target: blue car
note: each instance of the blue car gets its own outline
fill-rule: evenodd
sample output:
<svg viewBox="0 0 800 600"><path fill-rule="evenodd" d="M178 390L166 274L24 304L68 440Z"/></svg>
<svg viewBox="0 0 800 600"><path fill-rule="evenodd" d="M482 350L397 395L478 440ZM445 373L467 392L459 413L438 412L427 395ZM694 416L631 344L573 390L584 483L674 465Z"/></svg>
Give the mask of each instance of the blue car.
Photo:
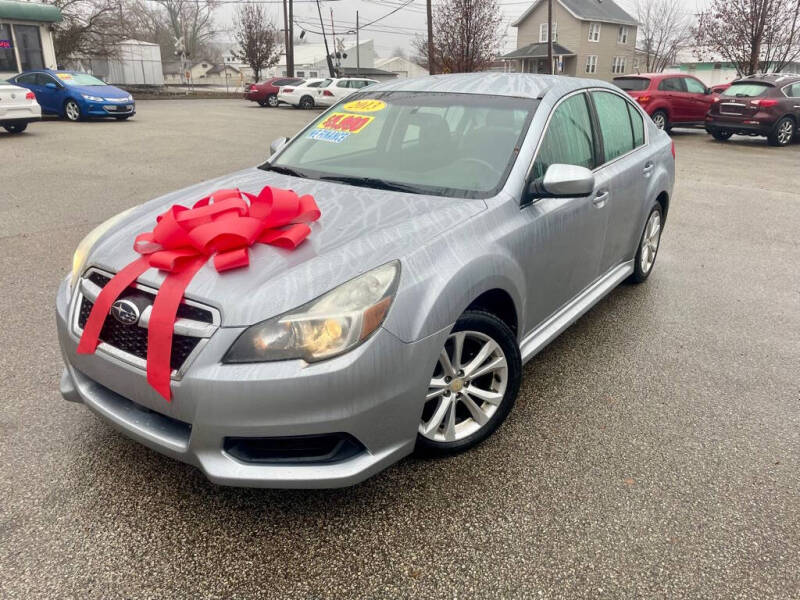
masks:
<svg viewBox="0 0 800 600"><path fill-rule="evenodd" d="M113 117L119 120L126 120L135 114L135 104L133 98L128 92L107 84L101 80L89 74L70 71L38 70L24 72L7 80L17 85L29 89L34 93L43 113L55 114L65 117L72 122L91 117Z"/></svg>

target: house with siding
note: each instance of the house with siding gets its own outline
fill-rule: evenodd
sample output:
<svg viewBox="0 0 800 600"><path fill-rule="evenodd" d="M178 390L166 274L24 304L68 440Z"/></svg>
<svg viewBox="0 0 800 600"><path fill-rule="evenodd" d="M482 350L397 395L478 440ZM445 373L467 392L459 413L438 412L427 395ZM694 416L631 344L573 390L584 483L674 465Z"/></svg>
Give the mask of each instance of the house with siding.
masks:
<svg viewBox="0 0 800 600"><path fill-rule="evenodd" d="M638 24L635 19L611 0L553 0L553 43L554 73L607 80L621 74L637 72L639 67L636 46ZM546 0L535 0L531 5L512 25L517 28L517 49L501 57L506 65L506 70L515 72L548 73L548 25Z"/></svg>

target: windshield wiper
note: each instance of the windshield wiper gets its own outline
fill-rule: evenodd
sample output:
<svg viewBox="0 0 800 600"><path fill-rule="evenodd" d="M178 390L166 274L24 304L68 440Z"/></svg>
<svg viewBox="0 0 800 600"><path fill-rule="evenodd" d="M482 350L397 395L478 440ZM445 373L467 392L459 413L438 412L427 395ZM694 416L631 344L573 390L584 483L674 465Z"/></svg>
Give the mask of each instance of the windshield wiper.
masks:
<svg viewBox="0 0 800 600"><path fill-rule="evenodd" d="M301 172L289 167L280 166L276 165L270 165L268 164L261 167L265 170L272 171L278 173L303 178L307 178L307 176Z"/></svg>
<svg viewBox="0 0 800 600"><path fill-rule="evenodd" d="M320 180L343 183L355 186L386 190L421 194L425 192L418 187L412 185L392 182L377 178L354 176L320 176Z"/></svg>

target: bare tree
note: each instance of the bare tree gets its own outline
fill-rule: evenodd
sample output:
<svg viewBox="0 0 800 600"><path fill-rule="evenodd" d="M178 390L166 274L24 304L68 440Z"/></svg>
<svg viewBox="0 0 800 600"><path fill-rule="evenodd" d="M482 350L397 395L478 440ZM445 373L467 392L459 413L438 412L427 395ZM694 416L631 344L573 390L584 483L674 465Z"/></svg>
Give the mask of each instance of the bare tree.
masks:
<svg viewBox="0 0 800 600"><path fill-rule="evenodd" d="M118 13L123 7L119 0L51 0L49 3L59 8L62 13L62 21L54 25L54 42L56 55L61 63L77 56L112 56L116 50L114 44L122 39L123 32L119 25Z"/></svg>
<svg viewBox="0 0 800 600"><path fill-rule="evenodd" d="M441 3L435 5L433 16L433 32L435 65L435 71L444 73L471 72L483 70L493 61L499 51L501 38L500 29L502 15L496 0L445 0ZM427 38L417 36L413 42L416 62L427 68Z"/></svg>
<svg viewBox="0 0 800 600"><path fill-rule="evenodd" d="M199 51L204 48L211 40L214 34L213 27L213 13L217 6L216 0L152 0L164 10L168 30L173 39L183 38L186 56L199 57Z"/></svg>
<svg viewBox="0 0 800 600"><path fill-rule="evenodd" d="M692 38L692 16L683 9L681 3L671 0L636 0L636 12L639 23L637 38L637 47L645 53L646 72L660 72L675 62L678 52L689 45Z"/></svg>
<svg viewBox="0 0 800 600"><path fill-rule="evenodd" d="M234 37L238 47L232 52L236 58L245 62L252 68L256 83L260 80L261 72L276 64L279 60L281 48L280 41L280 36L274 24L270 19L263 5L250 2L238 7L234 18Z"/></svg>
<svg viewBox="0 0 800 600"><path fill-rule="evenodd" d="M743 76L763 71L780 72L791 62L800 58L800 0L711 0L706 10L700 13L695 35L699 49L696 53L700 59L709 54L715 54L734 64L739 74Z"/></svg>

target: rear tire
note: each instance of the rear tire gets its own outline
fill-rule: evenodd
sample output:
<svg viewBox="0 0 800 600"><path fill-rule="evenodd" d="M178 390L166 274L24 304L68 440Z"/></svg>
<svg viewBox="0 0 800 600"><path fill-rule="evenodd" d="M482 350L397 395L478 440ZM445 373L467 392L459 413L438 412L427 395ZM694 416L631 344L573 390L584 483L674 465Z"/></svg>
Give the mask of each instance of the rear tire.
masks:
<svg viewBox="0 0 800 600"><path fill-rule="evenodd" d="M671 127L667 113L663 110L656 110L651 117L657 128L669 132L671 129Z"/></svg>
<svg viewBox="0 0 800 600"><path fill-rule="evenodd" d="M299 105L300 109L309 109L313 108L315 104L313 98L307 95L301 98Z"/></svg>
<svg viewBox="0 0 800 600"><path fill-rule="evenodd" d="M710 133L716 141L726 141L730 139L733 133L727 130L712 129Z"/></svg>
<svg viewBox="0 0 800 600"><path fill-rule="evenodd" d="M492 434L504 421L512 408L520 387L522 367L519 347L511 329L495 315L483 311L471 310L464 313L456 322L435 365L419 425L416 448L418 455L439 456L459 453L475 446Z"/></svg>
<svg viewBox="0 0 800 600"><path fill-rule="evenodd" d="M789 117L784 117L778 121L772 131L768 136L768 143L773 146L778 146L780 147L789 145L791 142L796 130L795 123L793 119Z"/></svg>
<svg viewBox="0 0 800 600"><path fill-rule="evenodd" d="M21 123L10 123L3 125L4 129L11 134L15 134L22 133L27 128L28 124L26 121Z"/></svg>
<svg viewBox="0 0 800 600"><path fill-rule="evenodd" d="M629 281L637 284L646 281L653 269L660 244L660 239L663 228L663 217L661 205L656 203L652 208L648 216L638 247L634 262L634 271L629 278Z"/></svg>
<svg viewBox="0 0 800 600"><path fill-rule="evenodd" d="M262 107L266 107L268 104L267 100L265 99L261 99L263 100L258 100L257 103Z"/></svg>

